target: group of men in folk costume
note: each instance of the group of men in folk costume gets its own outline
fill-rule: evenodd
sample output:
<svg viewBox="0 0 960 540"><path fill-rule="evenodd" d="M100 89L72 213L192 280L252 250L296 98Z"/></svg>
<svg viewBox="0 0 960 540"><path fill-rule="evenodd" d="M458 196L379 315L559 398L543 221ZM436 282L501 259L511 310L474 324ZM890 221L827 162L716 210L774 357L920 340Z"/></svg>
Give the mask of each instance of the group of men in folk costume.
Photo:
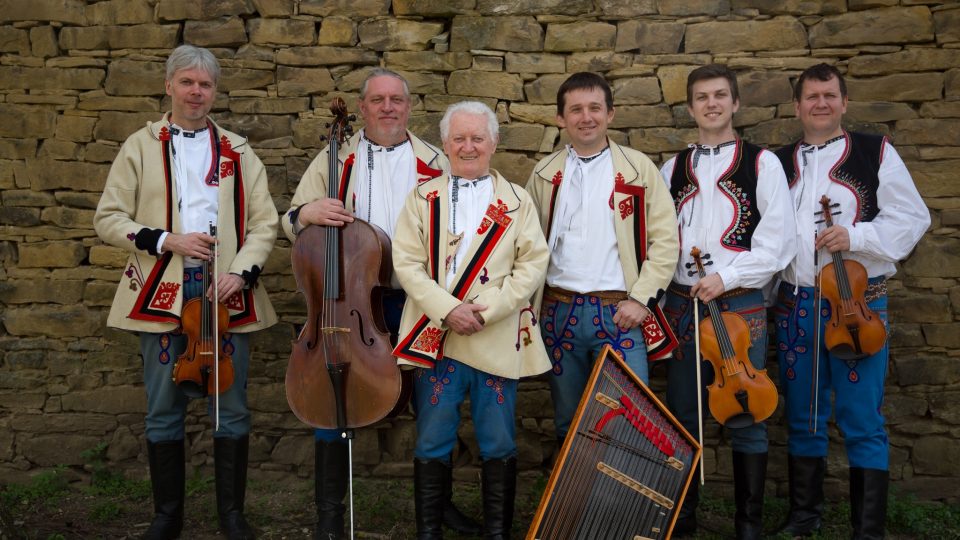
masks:
<svg viewBox="0 0 960 540"><path fill-rule="evenodd" d="M412 101L405 79L378 67L364 81L358 103L365 127L339 148L341 179L326 179L327 150L321 151L305 173L280 224L290 241L307 225L336 227L359 218L379 226L392 238L395 280L382 303L400 365L413 370L417 435L413 458L417 538L442 538L442 526L495 539L511 536L516 478L515 408L518 379L548 372L559 440L566 436L593 362L603 344L610 344L643 382L649 381L647 362L667 358L668 405L688 430L695 431L698 394L711 379L708 367L698 389L692 302L716 301L747 319L753 344L748 357L756 369L764 367L767 338L763 288L781 277L775 303L776 345L789 429L790 515L782 531L803 537L820 529L831 390L836 396L836 421L845 434L850 466L851 515L855 538L883 537L889 448L880 411L888 348L855 363L838 359L814 339L831 306L815 296L817 253L843 252L868 268L870 306L886 320L885 281L929 226L929 215L900 158L885 138L847 132L840 127L848 96L841 73L824 63L804 71L796 85L795 106L805 137L775 154L740 140L732 121L740 103L735 75L722 65L694 69L687 82L688 111L698 125L698 141L657 169L647 155L612 141L607 132L615 114L611 89L602 77L589 73L572 74L557 91L557 121L570 143L536 164L524 189L489 167L499 141L496 114L478 101L450 105L440 124L443 153L406 129ZM172 362L186 345L178 330L183 302L204 294L196 270L217 242L220 259L216 293L229 308L230 327L221 344L235 362L235 383L218 401L221 424L214 441L218 511L222 530L229 538L253 538L243 512L250 418L245 399L250 333L277 321L258 277L275 239L278 220L263 166L243 139L209 120L220 68L208 50L184 45L170 54L165 81L173 111L128 138L112 168L94 222L101 239L131 252L107 324L140 333L148 402L146 432L155 514L146 538L176 538L182 530L184 489L184 418L189 395L171 381ZM758 423L732 431L737 538L759 538L767 454L766 427ZM335 430L315 430L316 538L343 538L348 451ZM482 525L461 514L450 501L460 405L468 397L480 452L483 508ZM678 537L696 532L697 482L691 487L674 531ZM815 204L823 194L840 204L835 226L822 228ZM695 245L713 261L706 278L689 277L687 267ZM217 240L205 234L208 221L221 225ZM327 196L330 181L338 182L337 197Z"/></svg>

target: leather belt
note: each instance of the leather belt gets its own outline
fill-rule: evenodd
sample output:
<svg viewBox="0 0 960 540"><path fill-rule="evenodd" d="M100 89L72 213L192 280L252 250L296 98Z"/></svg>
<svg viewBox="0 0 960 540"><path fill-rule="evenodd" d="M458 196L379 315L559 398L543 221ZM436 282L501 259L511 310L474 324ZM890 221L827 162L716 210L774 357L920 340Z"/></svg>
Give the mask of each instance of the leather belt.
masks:
<svg viewBox="0 0 960 540"><path fill-rule="evenodd" d="M606 306L616 304L629 298L627 292L623 291L594 291L586 293L579 293L558 287L546 286L544 290L544 299L572 304L577 296L597 298L602 306Z"/></svg>
<svg viewBox="0 0 960 540"><path fill-rule="evenodd" d="M687 298L692 298L689 291L692 287L671 282L668 288L668 291L677 295ZM719 299L725 299L739 296L751 293L757 290L757 289L739 287L725 292L716 298Z"/></svg>

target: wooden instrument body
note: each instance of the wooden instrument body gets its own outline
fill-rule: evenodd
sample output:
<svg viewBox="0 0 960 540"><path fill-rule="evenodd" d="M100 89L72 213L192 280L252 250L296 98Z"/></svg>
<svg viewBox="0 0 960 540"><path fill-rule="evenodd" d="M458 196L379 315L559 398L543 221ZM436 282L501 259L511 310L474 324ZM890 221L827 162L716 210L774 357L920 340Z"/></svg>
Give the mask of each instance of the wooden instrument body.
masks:
<svg viewBox="0 0 960 540"><path fill-rule="evenodd" d="M824 266L820 283L822 296L830 302L831 312L830 320L824 326L824 343L833 355L843 360L859 360L879 352L886 341L886 330L882 319L866 305L865 295L868 281L866 270L859 262L848 259L841 259L844 273L849 284L849 298L843 291L843 287L839 284L836 263L830 263Z"/></svg>
<svg viewBox="0 0 960 540"><path fill-rule="evenodd" d="M687 489L694 476L701 450L695 438L688 433L657 398L632 372L618 355L607 344L597 360L528 533L527 539L669 538Z"/></svg>
<svg viewBox="0 0 960 540"><path fill-rule="evenodd" d="M379 291L390 286L392 263L389 238L380 228L358 219L339 228L309 226L299 233L292 250L292 262L299 289L307 301L307 320L293 346L286 375L286 390L288 402L295 415L306 424L325 429L362 427L377 422L404 405L404 379L392 353L393 348L384 321ZM327 247L328 233L340 234L338 260L335 264L341 265L339 289L341 293L336 299L328 299L323 269L327 267ZM329 367L343 368L343 396L346 406L346 425L338 427L335 389Z"/></svg>
<svg viewBox="0 0 960 540"><path fill-rule="evenodd" d="M216 349L222 341L223 334L227 331L229 323L229 314L227 309L222 303L216 302L217 316L217 329L212 333L202 331L205 324L212 327L212 319L204 323L202 318L207 317L212 310L205 295L187 301L182 310L181 317L182 332L187 336L188 343L185 352L179 356L173 370L173 378L175 383L183 387L187 394L204 396L224 393L231 387L234 379L232 358L221 350L217 361L219 374L215 378L213 372L213 364L217 353ZM206 311L203 303L208 303Z"/></svg>
<svg viewBox="0 0 960 540"><path fill-rule="evenodd" d="M710 316L700 322L701 355L714 366L714 382L708 386L708 406L712 416L720 423L728 427L745 427L764 420L773 414L778 404L778 394L775 386L769 378L765 369L759 370L753 367L748 354L751 343L749 326L740 314L721 311L720 315L735 355L730 358L724 358L716 328Z"/></svg>

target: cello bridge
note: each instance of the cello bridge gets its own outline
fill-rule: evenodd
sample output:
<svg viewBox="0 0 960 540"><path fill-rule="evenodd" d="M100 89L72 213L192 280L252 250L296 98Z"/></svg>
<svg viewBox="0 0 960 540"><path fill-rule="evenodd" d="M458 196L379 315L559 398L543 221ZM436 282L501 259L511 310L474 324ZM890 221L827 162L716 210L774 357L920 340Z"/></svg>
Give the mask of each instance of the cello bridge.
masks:
<svg viewBox="0 0 960 540"><path fill-rule="evenodd" d="M321 327L321 332L325 334L344 333L350 333L350 329L345 327Z"/></svg>

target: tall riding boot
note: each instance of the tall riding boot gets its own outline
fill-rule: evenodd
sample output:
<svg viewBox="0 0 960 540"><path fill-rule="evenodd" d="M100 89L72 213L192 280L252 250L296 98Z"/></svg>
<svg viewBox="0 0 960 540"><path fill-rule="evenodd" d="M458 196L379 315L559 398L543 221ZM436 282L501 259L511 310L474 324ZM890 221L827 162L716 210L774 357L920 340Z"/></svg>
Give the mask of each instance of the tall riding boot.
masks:
<svg viewBox="0 0 960 540"><path fill-rule="evenodd" d="M853 528L852 539L857 540L874 540L884 538L889 475L888 471L882 470L851 467L849 481L850 492L851 522Z"/></svg>
<svg viewBox="0 0 960 540"><path fill-rule="evenodd" d="M778 534L788 534L794 537L802 537L809 536L820 529L824 498L823 487L823 482L826 470L826 457L808 457L788 455L789 503L789 512L786 523L779 529Z"/></svg>
<svg viewBox="0 0 960 540"><path fill-rule="evenodd" d="M444 478L450 465L438 460L422 460L414 458L414 476L417 540L442 540L442 527L444 502L447 497Z"/></svg>
<svg viewBox="0 0 960 540"><path fill-rule="evenodd" d="M452 497L452 467L445 467L444 487L446 495L443 512L443 525L461 534L471 536L479 536L481 533L481 525L464 514L453 504Z"/></svg>
<svg viewBox="0 0 960 540"><path fill-rule="evenodd" d="M768 453L749 453L733 452L733 461L735 496L736 509L735 520L736 539L741 540L755 540L762 537L762 516L765 476L766 472Z"/></svg>
<svg viewBox="0 0 960 540"><path fill-rule="evenodd" d="M180 440L153 443L147 440L148 457L155 515L148 529L143 536L143 540L172 540L178 538L183 526L185 475L185 461L184 441Z"/></svg>
<svg viewBox="0 0 960 540"><path fill-rule="evenodd" d="M677 519L672 532L672 537L678 538L691 536L695 535L697 528L696 510L699 500L700 477L699 468L695 468L694 475L687 489L686 494L681 507L678 512Z"/></svg>
<svg viewBox="0 0 960 540"><path fill-rule="evenodd" d="M247 435L237 438L214 438L214 452L217 507L221 531L231 540L246 540L254 538L254 533L244 517L243 513L245 494L249 440Z"/></svg>
<svg viewBox="0 0 960 540"><path fill-rule="evenodd" d="M341 441L326 441L318 440L315 444L315 500L317 515L317 522L314 536L314 540L339 540L345 537L344 526L345 505L343 501L348 488L349 478L349 450L348 445Z"/></svg>
<svg viewBox="0 0 960 540"><path fill-rule="evenodd" d="M511 534L516 490L517 462L516 456L504 459L490 459L482 462L481 479L482 502L483 508L483 538L491 540L509 540Z"/></svg>

